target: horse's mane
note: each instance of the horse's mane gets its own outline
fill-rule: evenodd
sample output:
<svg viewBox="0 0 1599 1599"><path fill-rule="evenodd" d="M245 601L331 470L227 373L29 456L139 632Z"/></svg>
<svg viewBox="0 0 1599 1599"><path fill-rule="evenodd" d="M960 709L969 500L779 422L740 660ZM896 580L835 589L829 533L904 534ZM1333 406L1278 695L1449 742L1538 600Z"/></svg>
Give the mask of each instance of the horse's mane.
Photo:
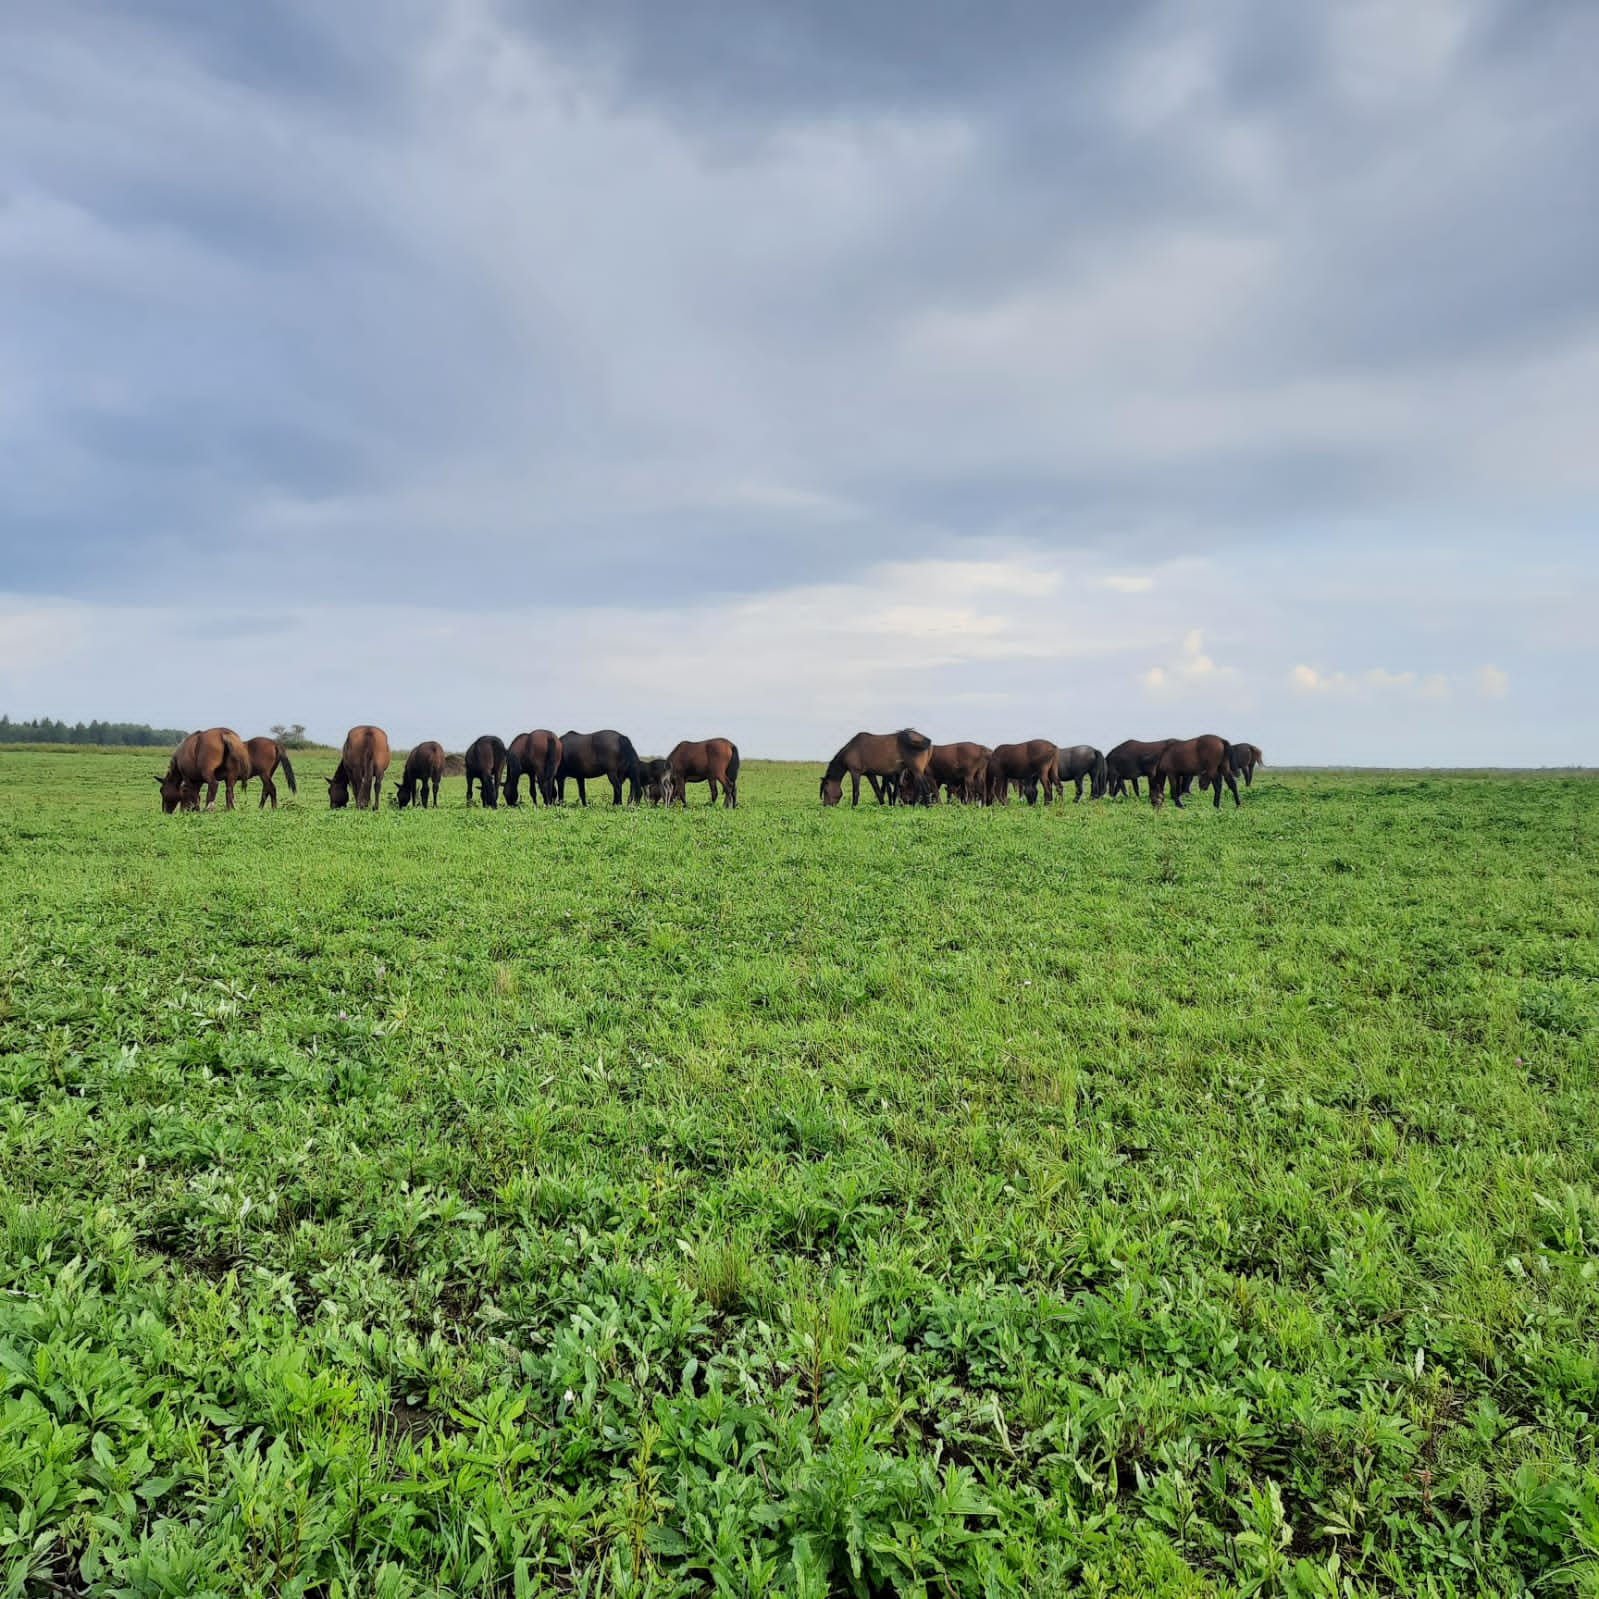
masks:
<svg viewBox="0 0 1599 1599"><path fill-rule="evenodd" d="M839 780L845 775L847 768L844 759L845 751L851 746L847 744L833 757L824 774L823 781L830 781Z"/></svg>

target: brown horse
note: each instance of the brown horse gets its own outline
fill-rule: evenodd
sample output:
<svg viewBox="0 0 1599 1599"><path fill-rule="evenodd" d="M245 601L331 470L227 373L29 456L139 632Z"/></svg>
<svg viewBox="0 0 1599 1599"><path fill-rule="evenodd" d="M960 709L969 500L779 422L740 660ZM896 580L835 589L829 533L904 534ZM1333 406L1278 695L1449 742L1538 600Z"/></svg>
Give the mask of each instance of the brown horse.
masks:
<svg viewBox="0 0 1599 1599"><path fill-rule="evenodd" d="M505 796L507 804L514 807L519 803L519 780L524 773L529 777L530 804L536 804L541 797L547 806L556 803L556 776L562 756L562 742L551 730L539 729L518 734L508 746Z"/></svg>
<svg viewBox="0 0 1599 1599"><path fill-rule="evenodd" d="M1151 806L1158 810L1163 803L1165 785L1170 782L1174 807L1181 808L1185 782L1197 778L1202 786L1212 788L1214 808L1220 808L1223 782L1231 791L1237 807L1240 803L1236 781L1229 763L1227 742L1216 735L1204 735L1191 739L1172 742L1159 756L1149 780Z"/></svg>
<svg viewBox="0 0 1599 1599"><path fill-rule="evenodd" d="M436 741L422 741L408 752L401 779L396 786L396 806L403 809L414 803L423 809L429 806L429 790L431 785L431 803L436 809L440 783L443 775L445 756L442 746Z"/></svg>
<svg viewBox="0 0 1599 1599"><path fill-rule="evenodd" d="M478 784L480 801L484 808L495 809L503 772L507 758L506 744L496 735L480 735L468 748L465 754L466 802L470 806L474 782Z"/></svg>
<svg viewBox="0 0 1599 1599"><path fill-rule="evenodd" d="M931 751L926 774L935 788L942 785L951 800L958 799L965 804L981 804L985 801L988 764L993 752L989 747L977 742L959 742L950 744L935 745Z"/></svg>
<svg viewBox="0 0 1599 1599"><path fill-rule="evenodd" d="M1228 762L1235 774L1243 777L1246 786L1252 786L1253 775L1256 767L1265 765L1263 755L1259 747L1248 743L1239 743L1228 746Z"/></svg>
<svg viewBox="0 0 1599 1599"><path fill-rule="evenodd" d="M277 790L273 780L273 773L281 767L291 794L297 793L297 784L287 751L277 739L266 736L258 736L245 742L250 761L250 778L260 778L262 786L260 807L264 808L269 800L274 810L278 805Z"/></svg>
<svg viewBox="0 0 1599 1599"><path fill-rule="evenodd" d="M836 806L842 801L842 780L846 773L851 777L852 806L858 805L861 776L867 777L880 802L884 803L883 780L898 781L901 772L909 771L918 783L925 775L933 746L931 740L913 728L903 728L896 733L882 734L858 733L836 753L821 779L820 795L823 806Z"/></svg>
<svg viewBox="0 0 1599 1599"><path fill-rule="evenodd" d="M715 806L720 784L724 808L736 808L738 801L737 785L740 766L739 751L733 742L724 738L713 738L701 741L683 741L675 746L668 757L673 780L672 800L686 807L686 785L691 782L706 782L709 790L709 804Z"/></svg>
<svg viewBox="0 0 1599 1599"><path fill-rule="evenodd" d="M1109 795L1114 798L1125 792L1125 786L1130 784L1135 798L1140 796L1138 784L1140 778L1151 778L1160 754L1177 740L1169 738L1155 741L1126 740L1113 749L1105 756Z"/></svg>
<svg viewBox="0 0 1599 1599"><path fill-rule="evenodd" d="M159 779L163 812L169 815L178 808L199 809L199 789L209 788L204 809L213 811L219 784L226 785L226 809L234 809L234 787L246 782L251 772L250 754L240 736L230 728L217 727L189 734L173 754L167 773Z"/></svg>
<svg viewBox="0 0 1599 1599"><path fill-rule="evenodd" d="M1022 743L995 746L988 762L987 783L989 803L1008 803L1009 786L1013 782L1020 786L1029 804L1036 804L1040 789L1046 802L1053 800L1059 754L1058 746L1045 739L1035 739Z"/></svg>
<svg viewBox="0 0 1599 1599"><path fill-rule="evenodd" d="M387 734L378 727L362 724L350 729L343 744L339 763L333 776L327 779L331 809L343 808L348 804L353 788L356 808L378 808L381 798L381 783L390 762L390 748Z"/></svg>

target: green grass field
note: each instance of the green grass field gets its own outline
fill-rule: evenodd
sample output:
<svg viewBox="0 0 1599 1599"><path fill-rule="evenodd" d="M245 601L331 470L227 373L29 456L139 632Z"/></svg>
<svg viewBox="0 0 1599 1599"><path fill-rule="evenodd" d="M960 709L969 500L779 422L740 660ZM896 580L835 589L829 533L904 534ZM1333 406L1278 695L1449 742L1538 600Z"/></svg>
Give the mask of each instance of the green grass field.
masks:
<svg viewBox="0 0 1599 1599"><path fill-rule="evenodd" d="M1043 811L820 809L814 768L746 764L739 812L465 811L456 777L439 812L329 813L318 755L300 756L301 799L270 813L159 816L150 753L0 756L0 1592L42 1594L572 1595L1599 1594L1599 786L1585 778L1262 774L1240 812L1089 803Z"/></svg>

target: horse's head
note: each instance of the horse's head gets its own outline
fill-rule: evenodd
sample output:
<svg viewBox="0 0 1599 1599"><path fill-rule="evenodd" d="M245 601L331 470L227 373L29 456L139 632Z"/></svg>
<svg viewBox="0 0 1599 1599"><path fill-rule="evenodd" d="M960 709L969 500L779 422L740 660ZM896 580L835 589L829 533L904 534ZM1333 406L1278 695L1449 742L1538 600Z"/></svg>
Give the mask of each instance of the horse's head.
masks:
<svg viewBox="0 0 1599 1599"><path fill-rule="evenodd" d="M411 788L403 782L396 782L393 804L400 809L406 808L411 800Z"/></svg>
<svg viewBox="0 0 1599 1599"><path fill-rule="evenodd" d="M188 797L185 791L185 786L175 774L170 773L157 775L153 778L160 787L160 798L163 814L171 814L178 810L181 804L184 808L192 808L187 802Z"/></svg>
<svg viewBox="0 0 1599 1599"><path fill-rule="evenodd" d="M824 776L821 780L820 787L820 795L821 803L825 806L836 806L841 802L843 789L841 778Z"/></svg>
<svg viewBox="0 0 1599 1599"><path fill-rule="evenodd" d="M345 808L349 801L349 782L342 772L326 779L329 791L330 808L335 809Z"/></svg>

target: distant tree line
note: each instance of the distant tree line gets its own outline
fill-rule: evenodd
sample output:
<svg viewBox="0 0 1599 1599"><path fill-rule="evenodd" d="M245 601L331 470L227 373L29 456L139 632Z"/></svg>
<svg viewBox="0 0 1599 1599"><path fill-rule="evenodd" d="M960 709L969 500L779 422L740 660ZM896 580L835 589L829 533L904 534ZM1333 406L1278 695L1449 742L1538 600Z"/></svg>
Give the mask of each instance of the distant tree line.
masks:
<svg viewBox="0 0 1599 1599"><path fill-rule="evenodd" d="M148 725L95 721L70 724L49 718L14 722L6 715L0 715L0 743L24 743L127 746L173 746L187 736L187 730L154 728Z"/></svg>

